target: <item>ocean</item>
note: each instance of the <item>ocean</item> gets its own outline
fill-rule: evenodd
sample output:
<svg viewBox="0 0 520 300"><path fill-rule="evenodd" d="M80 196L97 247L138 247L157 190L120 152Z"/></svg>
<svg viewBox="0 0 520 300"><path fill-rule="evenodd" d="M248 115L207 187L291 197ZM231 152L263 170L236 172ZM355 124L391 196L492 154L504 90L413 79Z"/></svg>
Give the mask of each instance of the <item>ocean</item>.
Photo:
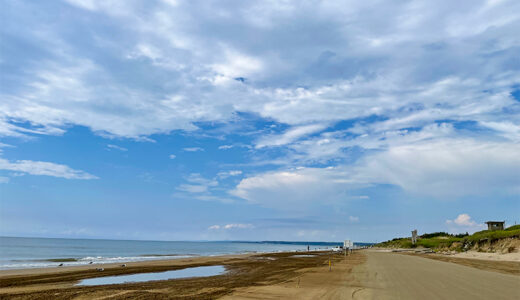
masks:
<svg viewBox="0 0 520 300"><path fill-rule="evenodd" d="M85 239L37 238L0 237L0 269L12 269L54 267L61 264L65 266L84 265L91 263L99 264L108 263L180 258L199 256L212 256L228 254L294 251L306 251L308 244L311 249L330 249L337 246L343 243L300 242L290 242L270 241L258 242L236 241L203 241L199 242L187 241L145 241L123 240Z"/></svg>

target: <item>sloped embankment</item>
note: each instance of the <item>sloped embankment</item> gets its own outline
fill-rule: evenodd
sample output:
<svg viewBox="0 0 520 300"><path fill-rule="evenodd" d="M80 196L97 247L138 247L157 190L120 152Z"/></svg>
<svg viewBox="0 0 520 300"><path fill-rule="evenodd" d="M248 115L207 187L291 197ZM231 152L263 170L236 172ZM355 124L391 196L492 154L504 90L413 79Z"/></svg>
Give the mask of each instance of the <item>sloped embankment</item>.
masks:
<svg viewBox="0 0 520 300"><path fill-rule="evenodd" d="M483 252L506 253L520 252L520 225L515 225L504 230L490 231L486 230L475 233L471 235L452 235L444 232L440 232L429 234L425 234L420 237L415 245L412 245L410 238L398 238L377 244L374 246L386 248L415 248L419 247L432 249L437 252L448 251L456 251L458 252L471 250Z"/></svg>
<svg viewBox="0 0 520 300"><path fill-rule="evenodd" d="M505 254L507 253L520 252L520 237L511 237L509 238L502 238L494 241L486 240L479 242L475 243L469 250L473 250L481 252L489 252Z"/></svg>

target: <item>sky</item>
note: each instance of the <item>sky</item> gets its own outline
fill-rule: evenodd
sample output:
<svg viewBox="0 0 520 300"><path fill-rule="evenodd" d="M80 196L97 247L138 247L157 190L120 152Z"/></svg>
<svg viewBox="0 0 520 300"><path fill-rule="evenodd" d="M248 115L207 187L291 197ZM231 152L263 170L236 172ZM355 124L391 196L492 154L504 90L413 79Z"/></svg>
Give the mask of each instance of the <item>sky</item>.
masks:
<svg viewBox="0 0 520 300"><path fill-rule="evenodd" d="M421 232L445 231L456 233L483 230L485 220L505 220L508 226L520 220L520 1L502 1L142 1L76 0L60 1L1 1L0 20L0 235L11 236L159 240L259 240L375 242L409 234L414 228Z"/></svg>

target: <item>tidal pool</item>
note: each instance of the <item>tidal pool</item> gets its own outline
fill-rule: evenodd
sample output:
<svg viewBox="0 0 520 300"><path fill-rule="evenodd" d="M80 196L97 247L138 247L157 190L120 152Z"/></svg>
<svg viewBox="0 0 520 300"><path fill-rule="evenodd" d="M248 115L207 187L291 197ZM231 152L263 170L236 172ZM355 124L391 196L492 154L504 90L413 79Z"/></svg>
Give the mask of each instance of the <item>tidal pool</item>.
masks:
<svg viewBox="0 0 520 300"><path fill-rule="evenodd" d="M140 282L154 281L163 280L184 278L197 277L205 277L223 274L226 270L223 266L219 265L220 266L211 266L195 267L178 270L168 271L164 272L146 273L127 275L100 277L81 280L76 286L86 286L101 285L116 284Z"/></svg>

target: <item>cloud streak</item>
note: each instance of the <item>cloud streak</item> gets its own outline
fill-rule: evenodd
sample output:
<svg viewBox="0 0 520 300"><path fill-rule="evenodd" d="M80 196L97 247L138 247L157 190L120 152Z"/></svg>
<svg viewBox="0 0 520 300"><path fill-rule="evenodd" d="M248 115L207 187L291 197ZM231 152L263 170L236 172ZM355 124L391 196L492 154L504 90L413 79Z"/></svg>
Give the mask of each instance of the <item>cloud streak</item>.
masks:
<svg viewBox="0 0 520 300"><path fill-rule="evenodd" d="M213 225L208 228L210 230L223 230L242 229L251 229L255 227L251 224L231 223L233 224L217 225Z"/></svg>
<svg viewBox="0 0 520 300"><path fill-rule="evenodd" d="M113 149L125 152L129 150L128 149L123 147L111 144L108 144L107 146L108 150Z"/></svg>
<svg viewBox="0 0 520 300"><path fill-rule="evenodd" d="M182 149L185 151L188 152L197 152L204 151L204 149L200 147L187 147Z"/></svg>
<svg viewBox="0 0 520 300"><path fill-rule="evenodd" d="M6 170L20 172L32 175L42 175L62 178L69 179L81 179L85 180L94 179L98 179L98 177L85 172L80 170L76 170L69 167L65 165L48 162L36 161L24 160L20 160L12 162L5 159L0 158L0 170Z"/></svg>

